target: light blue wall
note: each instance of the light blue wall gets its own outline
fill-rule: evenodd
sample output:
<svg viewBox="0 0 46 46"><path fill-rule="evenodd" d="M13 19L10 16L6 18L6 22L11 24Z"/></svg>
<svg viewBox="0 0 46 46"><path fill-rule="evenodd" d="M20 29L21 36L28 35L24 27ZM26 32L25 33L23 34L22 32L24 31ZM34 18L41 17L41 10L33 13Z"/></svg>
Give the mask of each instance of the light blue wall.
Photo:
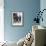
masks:
<svg viewBox="0 0 46 46"><path fill-rule="evenodd" d="M42 18L43 16L43 21L44 22L40 21L40 25L45 26L46 28L46 10L43 12ZM41 0L40 3L40 10L43 11L41 10L46 9L46 4L46 0Z"/></svg>
<svg viewBox="0 0 46 46"><path fill-rule="evenodd" d="M41 10L46 9L46 0L41 0L40 3L40 10L43 11ZM42 16L44 20L42 21L44 22L40 21L40 25L45 26L46 28L46 11L45 11ZM46 45L46 41L45 39L45 43ZM45 34L45 36L46 36L46 35ZM45 38L46 40L46 37Z"/></svg>
<svg viewBox="0 0 46 46"><path fill-rule="evenodd" d="M4 13L4 17L5 23L4 21L5 26L4 24L5 28L4 31L5 29L5 35L4 33L5 37L5 40L10 41L17 41L21 38L25 36L30 30L31 32L32 25L32 21L35 16L36 18L36 14L35 14L38 10L39 12L40 6L40 1L38 0L5 0L4 3L5 1L4 5L5 5ZM13 27L11 23L12 12L14 12L15 11L23 11L24 13L24 26L22 27Z"/></svg>

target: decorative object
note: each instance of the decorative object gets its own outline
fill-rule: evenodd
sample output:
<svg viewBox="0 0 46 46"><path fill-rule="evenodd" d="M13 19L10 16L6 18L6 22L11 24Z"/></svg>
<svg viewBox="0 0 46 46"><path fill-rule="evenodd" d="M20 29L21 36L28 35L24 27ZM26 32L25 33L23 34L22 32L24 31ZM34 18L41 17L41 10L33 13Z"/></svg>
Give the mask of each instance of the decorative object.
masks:
<svg viewBox="0 0 46 46"><path fill-rule="evenodd" d="M30 31L26 36L22 38L17 42L17 46L31 46L34 40L34 39L33 35Z"/></svg>
<svg viewBox="0 0 46 46"><path fill-rule="evenodd" d="M23 19L24 15L23 17L23 12L12 12L12 25L15 26L22 26L23 24Z"/></svg>
<svg viewBox="0 0 46 46"><path fill-rule="evenodd" d="M26 36L26 38L25 38L23 46L31 46L34 40L33 33L32 35L30 31Z"/></svg>
<svg viewBox="0 0 46 46"><path fill-rule="evenodd" d="M40 23L40 20L42 20L42 23L44 21L42 16L44 12L46 9L42 9L44 10L38 12L37 16L35 17L33 21L37 22L35 23Z"/></svg>

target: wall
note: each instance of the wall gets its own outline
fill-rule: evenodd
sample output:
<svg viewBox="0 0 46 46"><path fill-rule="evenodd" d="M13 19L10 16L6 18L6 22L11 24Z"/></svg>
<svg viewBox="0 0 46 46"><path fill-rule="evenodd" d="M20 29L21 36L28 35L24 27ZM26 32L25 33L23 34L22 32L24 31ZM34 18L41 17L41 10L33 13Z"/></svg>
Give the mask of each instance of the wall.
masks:
<svg viewBox="0 0 46 46"><path fill-rule="evenodd" d="M5 1L4 5L5 5L4 9L5 7L4 12L4 24L5 30L4 28L5 35L4 33L5 37L5 40L10 41L17 41L21 38L25 36L30 30L31 32L33 18L36 17L36 14L34 14L40 10L40 0L5 0L4 3ZM12 12L14 12L15 11L23 11L24 15L24 26L20 27L13 27L11 23Z"/></svg>
<svg viewBox="0 0 46 46"><path fill-rule="evenodd" d="M0 42L3 42L4 40L4 0L0 0Z"/></svg>
<svg viewBox="0 0 46 46"><path fill-rule="evenodd" d="M43 16L43 23L41 20L40 25L41 25L46 27L46 19L45 21L46 17L46 10L43 12L42 18ZM46 4L46 0L41 0L40 3L40 7L41 11L44 9L46 9Z"/></svg>
<svg viewBox="0 0 46 46"><path fill-rule="evenodd" d="M43 20L43 22L42 21L40 21L40 25L42 25L42 26L46 27L46 11L44 11L42 16L44 20ZM40 0L40 9L42 11L43 9L46 9L46 0ZM46 36L46 35L45 36ZM45 40L46 41L46 40ZM45 43L46 43L46 42Z"/></svg>

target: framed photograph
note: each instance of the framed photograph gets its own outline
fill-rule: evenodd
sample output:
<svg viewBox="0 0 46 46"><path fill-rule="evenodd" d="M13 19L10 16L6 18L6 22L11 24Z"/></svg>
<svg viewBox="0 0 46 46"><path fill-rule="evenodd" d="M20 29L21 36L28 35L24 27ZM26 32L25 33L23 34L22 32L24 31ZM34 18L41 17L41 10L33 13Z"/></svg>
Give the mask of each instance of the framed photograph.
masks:
<svg viewBox="0 0 46 46"><path fill-rule="evenodd" d="M12 12L12 25L15 26L22 26L23 25L23 21L24 17L23 19L24 15L23 17L23 12Z"/></svg>

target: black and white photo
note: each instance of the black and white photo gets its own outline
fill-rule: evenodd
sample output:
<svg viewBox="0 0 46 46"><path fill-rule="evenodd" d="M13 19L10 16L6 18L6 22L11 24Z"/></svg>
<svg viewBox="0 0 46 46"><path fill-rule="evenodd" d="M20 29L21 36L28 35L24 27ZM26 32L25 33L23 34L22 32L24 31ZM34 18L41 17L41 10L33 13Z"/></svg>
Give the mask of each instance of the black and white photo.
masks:
<svg viewBox="0 0 46 46"><path fill-rule="evenodd" d="M17 26L22 26L23 24L23 12L12 12L12 25Z"/></svg>

